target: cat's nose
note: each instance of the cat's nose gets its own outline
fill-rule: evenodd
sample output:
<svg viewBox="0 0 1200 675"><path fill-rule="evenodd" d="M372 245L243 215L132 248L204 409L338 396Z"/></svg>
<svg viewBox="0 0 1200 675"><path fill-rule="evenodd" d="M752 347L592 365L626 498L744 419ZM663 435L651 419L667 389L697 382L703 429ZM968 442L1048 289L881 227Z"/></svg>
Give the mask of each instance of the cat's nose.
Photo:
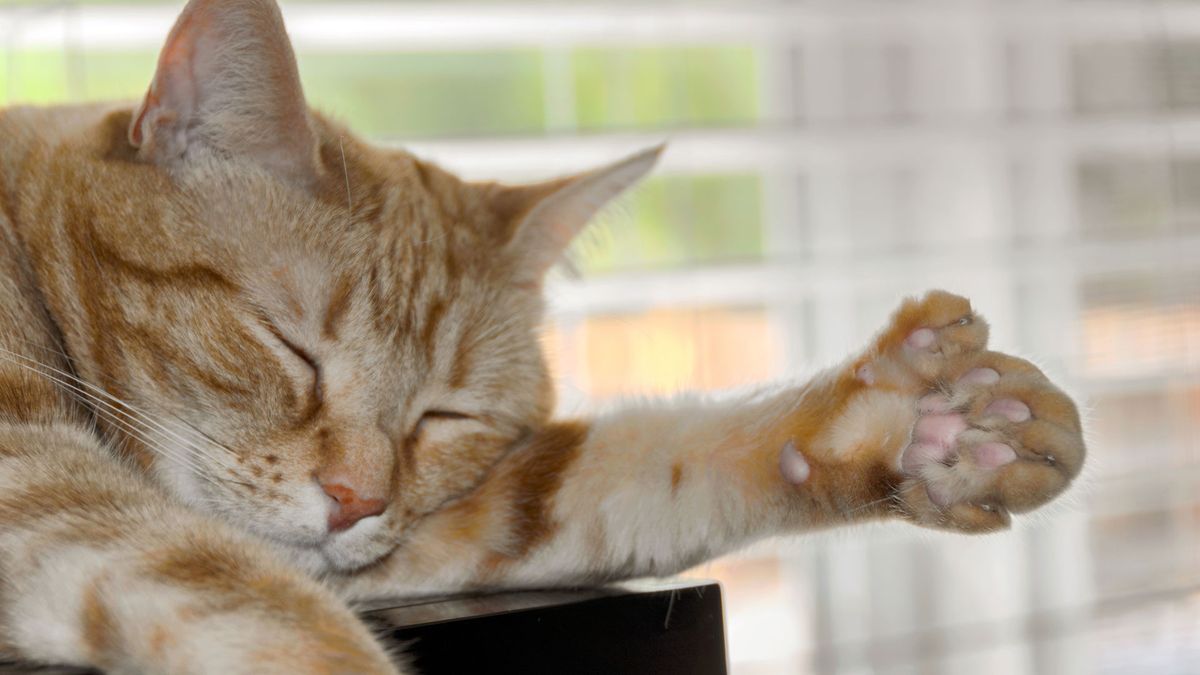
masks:
<svg viewBox="0 0 1200 675"><path fill-rule="evenodd" d="M330 532L339 532L348 529L364 518L381 514L387 509L387 500L376 498L368 498L361 496L352 488L340 483L330 483L320 482L321 488L332 500L328 517L328 527Z"/></svg>

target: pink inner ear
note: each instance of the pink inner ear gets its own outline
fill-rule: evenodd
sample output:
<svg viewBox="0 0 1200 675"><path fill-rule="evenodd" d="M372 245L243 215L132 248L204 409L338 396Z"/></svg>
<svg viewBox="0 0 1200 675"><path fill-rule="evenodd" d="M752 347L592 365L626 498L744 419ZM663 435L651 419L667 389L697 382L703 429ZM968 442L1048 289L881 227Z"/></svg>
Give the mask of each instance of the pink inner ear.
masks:
<svg viewBox="0 0 1200 675"><path fill-rule="evenodd" d="M129 130L128 139L131 145L136 148L141 148L143 141L142 126L145 115L148 108L157 104L157 98L153 91L153 86L151 86L137 111Z"/></svg>
<svg viewBox="0 0 1200 675"><path fill-rule="evenodd" d="M191 0L176 22L159 57L154 79L126 134L131 145L139 149L140 160L173 167L189 156L195 142L224 155L248 159L290 183L311 187L321 176L316 137L305 101L292 49L275 0Z"/></svg>
<svg viewBox="0 0 1200 675"><path fill-rule="evenodd" d="M593 216L614 198L635 184L653 167L663 148L658 146L608 166L580 175L535 186L500 192L500 211L521 216L512 229L514 236L507 245L520 261L519 268L524 276L541 278L560 259L565 250ZM513 209L518 204L527 208Z"/></svg>
<svg viewBox="0 0 1200 675"><path fill-rule="evenodd" d="M140 148L145 141L144 128L148 120L152 122L162 114L167 122L190 116L195 101L194 84L191 80L195 50L195 33L198 29L199 13L195 7L196 3L190 3L176 22L159 57L154 78L132 122L128 136L131 145ZM206 27L211 22L203 22ZM169 107L171 112L164 112ZM164 94L168 100L163 100Z"/></svg>

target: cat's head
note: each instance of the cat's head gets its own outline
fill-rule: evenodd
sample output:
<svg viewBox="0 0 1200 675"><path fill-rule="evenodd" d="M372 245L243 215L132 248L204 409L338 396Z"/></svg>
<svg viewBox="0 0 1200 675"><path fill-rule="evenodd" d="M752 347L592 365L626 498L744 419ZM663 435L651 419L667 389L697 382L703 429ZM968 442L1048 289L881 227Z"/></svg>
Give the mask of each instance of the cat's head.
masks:
<svg viewBox="0 0 1200 675"><path fill-rule="evenodd" d="M643 176L657 159L657 149L590 173L530 186L469 183L403 152L375 149L308 109L279 12L271 0L192 0L168 39L147 97L138 110L109 117L113 138L103 172L81 178L121 216L93 223L78 245L81 322L64 328L86 374L144 413L144 422L108 425L125 431L132 453L181 498L289 547L315 568L349 570L371 563L392 549L412 522L473 487L502 455L546 420L553 406L553 392L539 342L543 276L596 211Z"/></svg>

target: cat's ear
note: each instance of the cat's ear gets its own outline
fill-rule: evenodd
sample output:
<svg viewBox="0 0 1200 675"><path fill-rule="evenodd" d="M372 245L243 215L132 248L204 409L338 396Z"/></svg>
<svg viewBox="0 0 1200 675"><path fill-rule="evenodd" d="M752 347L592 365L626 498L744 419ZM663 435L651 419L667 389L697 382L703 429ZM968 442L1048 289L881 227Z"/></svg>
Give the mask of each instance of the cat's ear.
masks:
<svg viewBox="0 0 1200 675"><path fill-rule="evenodd" d="M302 90L294 54L275 0L190 0L179 17L159 57L156 73L143 103L134 115L128 136L143 160L176 169L200 148L221 155L247 158L287 180L308 184L317 174L317 143Z"/></svg>
<svg viewBox="0 0 1200 675"><path fill-rule="evenodd" d="M518 260L524 283L536 283L560 259L569 245L595 215L614 199L641 180L654 166L665 148L665 144L645 150L618 162L578 175L531 185L503 188L492 197L495 210L502 215L507 227L506 246Z"/></svg>

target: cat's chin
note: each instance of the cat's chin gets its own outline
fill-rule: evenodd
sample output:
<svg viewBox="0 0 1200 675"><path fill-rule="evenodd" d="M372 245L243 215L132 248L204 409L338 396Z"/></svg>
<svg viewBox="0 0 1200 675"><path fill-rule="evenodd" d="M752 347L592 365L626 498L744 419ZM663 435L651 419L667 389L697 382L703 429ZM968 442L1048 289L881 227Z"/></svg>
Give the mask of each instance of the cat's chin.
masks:
<svg viewBox="0 0 1200 675"><path fill-rule="evenodd" d="M336 571L330 565L319 548L288 546L281 546L288 560L294 565L310 575L317 576Z"/></svg>
<svg viewBox="0 0 1200 675"><path fill-rule="evenodd" d="M335 574L350 574L374 564L386 557L394 550L394 546L380 546L375 541L347 541L340 537L333 537L318 545L298 545L277 540L271 540L285 555L291 563L312 575Z"/></svg>
<svg viewBox="0 0 1200 675"><path fill-rule="evenodd" d="M387 556L393 549L386 549L369 551L358 551L330 544L323 548L320 553L326 565L325 571L343 574L351 574L378 562Z"/></svg>
<svg viewBox="0 0 1200 675"><path fill-rule="evenodd" d="M284 553L289 562L311 575L318 576L326 574L350 574L374 564L386 557L392 551L388 549L378 551L355 551L340 547L334 546L332 542L328 545L317 547L302 547L274 542Z"/></svg>

